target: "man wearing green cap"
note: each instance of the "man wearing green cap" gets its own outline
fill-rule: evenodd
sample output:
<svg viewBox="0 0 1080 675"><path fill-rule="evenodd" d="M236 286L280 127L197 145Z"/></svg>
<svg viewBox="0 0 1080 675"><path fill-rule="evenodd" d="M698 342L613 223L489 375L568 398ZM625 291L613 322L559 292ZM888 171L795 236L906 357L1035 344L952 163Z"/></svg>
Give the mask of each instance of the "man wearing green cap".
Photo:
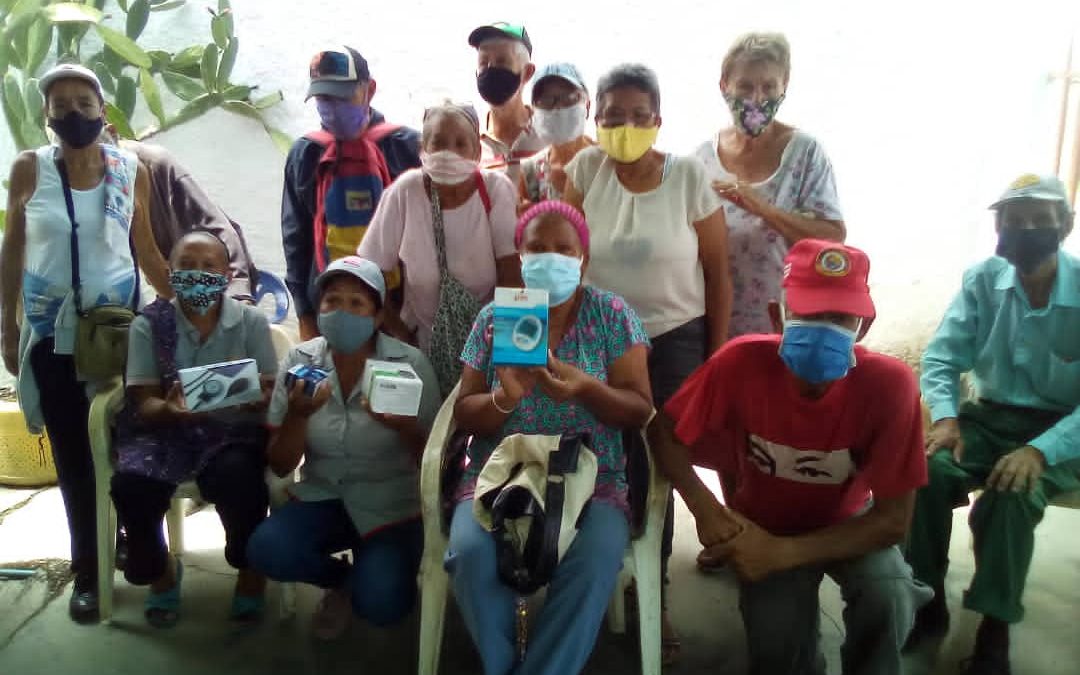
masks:
<svg viewBox="0 0 1080 675"><path fill-rule="evenodd" d="M1057 178L1026 175L1016 180L996 203L997 255L971 268L923 357L921 388L933 423L926 440L930 483L919 491L906 554L917 578L935 588L936 598L919 612L909 646L947 631L949 620L944 591L953 508L967 504L969 491L983 489L968 517L974 535L975 575L964 597L964 607L983 615L975 640L974 654L964 672L968 675L1009 674L1009 625L1020 621L1025 613L1021 600L1034 546L1034 531L1049 501L1061 493L1080 489L1080 260L1059 249L1073 227L1073 217L1063 184ZM971 371L979 399L960 403L959 375Z"/></svg>
<svg viewBox="0 0 1080 675"><path fill-rule="evenodd" d="M531 39L523 26L499 22L478 27L469 34L468 43L478 51L477 88L482 98L491 105L482 136L482 149L481 166L487 169L503 169L516 185L520 172L520 161L544 148L546 144L534 128L532 122L533 110L523 102L523 89L535 73L535 66L531 63L532 47Z"/></svg>

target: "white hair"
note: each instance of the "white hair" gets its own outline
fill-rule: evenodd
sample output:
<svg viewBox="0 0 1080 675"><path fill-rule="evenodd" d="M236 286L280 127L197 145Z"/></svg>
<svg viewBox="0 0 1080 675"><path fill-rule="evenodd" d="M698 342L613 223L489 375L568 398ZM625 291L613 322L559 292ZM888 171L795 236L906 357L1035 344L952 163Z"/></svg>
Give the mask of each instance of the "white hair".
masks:
<svg viewBox="0 0 1080 675"><path fill-rule="evenodd" d="M512 38L504 37L492 37L482 41L477 45L477 49L485 45L503 42L508 43L512 43L517 61L523 67L527 65L531 62L531 56L528 49L523 42Z"/></svg>

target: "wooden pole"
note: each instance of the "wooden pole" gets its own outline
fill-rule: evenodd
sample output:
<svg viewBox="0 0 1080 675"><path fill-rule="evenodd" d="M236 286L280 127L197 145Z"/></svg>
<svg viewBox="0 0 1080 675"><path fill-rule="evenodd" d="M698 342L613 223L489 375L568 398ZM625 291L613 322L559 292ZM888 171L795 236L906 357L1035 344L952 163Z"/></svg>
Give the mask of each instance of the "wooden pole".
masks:
<svg viewBox="0 0 1080 675"><path fill-rule="evenodd" d="M1066 140L1065 136L1066 132L1068 116L1068 106L1071 92L1073 51L1074 39L1070 38L1063 76L1063 92L1061 103L1056 154L1054 165L1054 172L1059 174L1062 170L1062 157Z"/></svg>

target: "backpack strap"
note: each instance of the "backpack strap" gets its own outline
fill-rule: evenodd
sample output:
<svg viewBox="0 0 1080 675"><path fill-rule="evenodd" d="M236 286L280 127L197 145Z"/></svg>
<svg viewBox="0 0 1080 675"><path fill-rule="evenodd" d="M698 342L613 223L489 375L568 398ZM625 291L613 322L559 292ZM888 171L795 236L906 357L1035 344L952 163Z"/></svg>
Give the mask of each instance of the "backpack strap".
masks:
<svg viewBox="0 0 1080 675"><path fill-rule="evenodd" d="M326 130L320 129L320 130L309 132L304 137L325 147L328 147L334 143L334 136Z"/></svg>
<svg viewBox="0 0 1080 675"><path fill-rule="evenodd" d="M380 142L388 136L401 129L402 125L397 125L385 122L368 127L363 134L365 138L376 144Z"/></svg>

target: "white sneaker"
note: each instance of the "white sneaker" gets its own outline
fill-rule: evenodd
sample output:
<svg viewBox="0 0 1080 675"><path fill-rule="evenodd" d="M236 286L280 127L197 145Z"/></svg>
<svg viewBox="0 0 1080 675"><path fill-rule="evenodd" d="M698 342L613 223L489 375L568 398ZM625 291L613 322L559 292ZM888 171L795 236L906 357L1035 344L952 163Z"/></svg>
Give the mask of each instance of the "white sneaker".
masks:
<svg viewBox="0 0 1080 675"><path fill-rule="evenodd" d="M312 631L314 636L319 639L328 641L337 639L347 630L352 620L353 614L350 595L347 590L340 588L325 591L312 617Z"/></svg>

